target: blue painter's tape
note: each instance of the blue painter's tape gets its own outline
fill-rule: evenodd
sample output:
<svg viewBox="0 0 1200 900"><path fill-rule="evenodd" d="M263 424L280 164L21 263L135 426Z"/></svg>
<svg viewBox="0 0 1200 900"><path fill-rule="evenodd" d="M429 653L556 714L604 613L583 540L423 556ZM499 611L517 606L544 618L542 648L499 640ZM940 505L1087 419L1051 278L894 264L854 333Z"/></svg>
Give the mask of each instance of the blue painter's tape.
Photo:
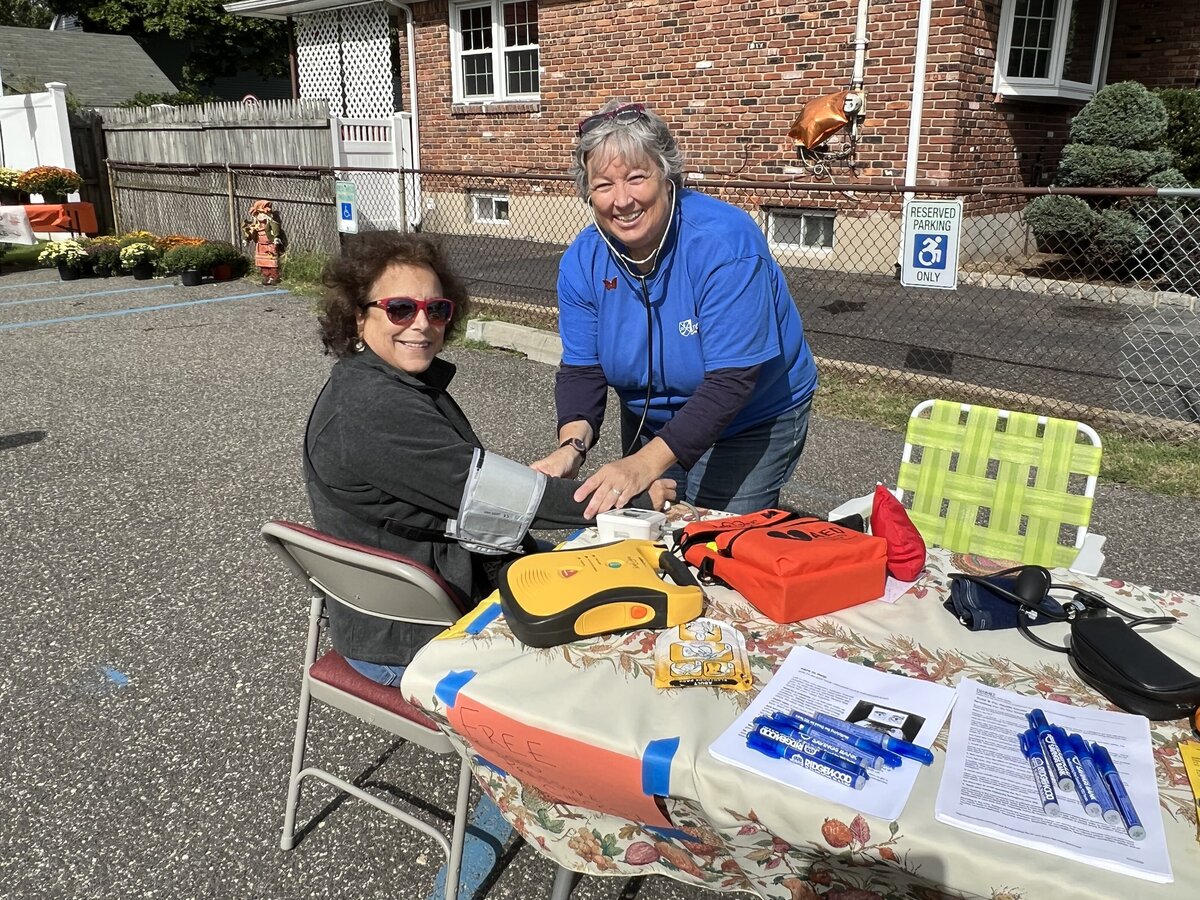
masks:
<svg viewBox="0 0 1200 900"><path fill-rule="evenodd" d="M452 671L441 679L435 687L435 696L449 708L453 708L456 704L458 692L477 674L474 670L464 670L462 671Z"/></svg>
<svg viewBox="0 0 1200 900"><path fill-rule="evenodd" d="M119 687L123 687L129 684L129 678L122 672L111 666L103 665L100 669L101 674L105 681Z"/></svg>
<svg viewBox="0 0 1200 900"><path fill-rule="evenodd" d="M477 635L500 615L501 611L501 605L497 602L493 602L490 606L478 614L465 629L465 634Z"/></svg>
<svg viewBox="0 0 1200 900"><path fill-rule="evenodd" d="M585 528L579 528L573 532L567 537L567 541L575 540L583 534L587 529Z"/></svg>
<svg viewBox="0 0 1200 900"><path fill-rule="evenodd" d="M473 757L477 765L483 766L492 770L499 774L502 777L508 778L507 771L485 758L475 753Z"/></svg>
<svg viewBox="0 0 1200 900"><path fill-rule="evenodd" d="M670 770L673 757L678 749L680 739L676 737L651 741L642 755L642 787L644 794L667 796L670 792Z"/></svg>

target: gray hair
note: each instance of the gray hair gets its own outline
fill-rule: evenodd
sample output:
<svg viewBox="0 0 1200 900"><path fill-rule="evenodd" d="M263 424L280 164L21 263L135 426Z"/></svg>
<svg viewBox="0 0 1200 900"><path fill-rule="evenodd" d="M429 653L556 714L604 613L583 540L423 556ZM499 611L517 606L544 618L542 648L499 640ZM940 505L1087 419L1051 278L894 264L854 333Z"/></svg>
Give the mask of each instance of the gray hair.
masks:
<svg viewBox="0 0 1200 900"><path fill-rule="evenodd" d="M612 120L603 123L580 137L574 150L570 170L579 196L586 201L590 193L586 165L588 157L599 149L627 160L636 160L645 156L654 161L666 177L675 183L676 188L682 188L684 157L664 120L646 107L640 120L629 124L622 124ZM631 101L612 98L596 114L609 113Z"/></svg>

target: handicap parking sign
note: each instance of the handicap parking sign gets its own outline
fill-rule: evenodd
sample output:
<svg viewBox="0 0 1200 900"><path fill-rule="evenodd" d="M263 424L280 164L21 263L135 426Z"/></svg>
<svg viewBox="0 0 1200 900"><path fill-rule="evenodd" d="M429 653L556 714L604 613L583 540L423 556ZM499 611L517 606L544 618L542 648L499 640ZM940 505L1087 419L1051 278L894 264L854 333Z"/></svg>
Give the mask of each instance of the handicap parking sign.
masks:
<svg viewBox="0 0 1200 900"><path fill-rule="evenodd" d="M912 264L914 268L945 270L947 257L948 234L926 234L916 233L914 237L913 257Z"/></svg>
<svg viewBox="0 0 1200 900"><path fill-rule="evenodd" d="M903 216L902 246L897 258L901 268L900 281L903 286L953 290L957 287L958 273L958 258L963 212L962 198L946 199L913 199L905 200Z"/></svg>
<svg viewBox="0 0 1200 900"><path fill-rule="evenodd" d="M357 185L351 181L337 180L335 184L335 201L338 220L337 225L338 232L343 233L355 234L359 231L357 204Z"/></svg>
<svg viewBox="0 0 1200 900"><path fill-rule="evenodd" d="M350 202L343 202L340 204L341 218L343 220L349 221L353 219L353 204Z"/></svg>

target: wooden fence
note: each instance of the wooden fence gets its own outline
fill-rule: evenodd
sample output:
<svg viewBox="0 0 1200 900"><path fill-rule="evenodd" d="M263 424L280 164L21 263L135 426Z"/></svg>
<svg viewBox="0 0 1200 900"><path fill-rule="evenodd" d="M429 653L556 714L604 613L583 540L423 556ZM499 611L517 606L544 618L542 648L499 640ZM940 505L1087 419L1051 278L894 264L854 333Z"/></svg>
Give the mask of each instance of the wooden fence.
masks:
<svg viewBox="0 0 1200 900"><path fill-rule="evenodd" d="M179 107L158 107L105 110L103 126L109 159L150 163L200 164L269 164L279 166L329 166L333 164L328 106L324 100L300 99L268 101L256 104L216 103Z"/></svg>

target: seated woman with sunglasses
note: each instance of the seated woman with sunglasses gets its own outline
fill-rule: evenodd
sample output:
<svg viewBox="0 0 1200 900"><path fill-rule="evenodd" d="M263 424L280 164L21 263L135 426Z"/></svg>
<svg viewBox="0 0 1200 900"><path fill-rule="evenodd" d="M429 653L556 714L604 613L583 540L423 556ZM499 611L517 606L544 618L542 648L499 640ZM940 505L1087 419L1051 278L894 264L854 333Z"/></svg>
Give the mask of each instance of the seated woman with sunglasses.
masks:
<svg viewBox="0 0 1200 900"><path fill-rule="evenodd" d="M449 520L462 521L464 500L479 490L480 474L493 466L506 466L499 489L507 492L513 483L526 485L527 520L513 540L522 543L526 528L563 529L589 524L583 504L571 498L578 484L546 476L481 450L481 443L447 389L456 367L438 357L448 334L463 323L469 303L463 284L448 268L437 245L423 237L383 231L366 233L347 240L343 254L326 266L320 328L325 351L339 357L312 410L306 432L304 454L308 494L316 527L333 536L399 553L436 571L471 605L491 592L502 556L477 554L446 534ZM333 645L359 673L383 684L395 684L416 651L440 630L435 627L383 621L332 602L329 611ZM637 506L654 509L674 498L674 483L661 480L633 499Z"/></svg>
<svg viewBox="0 0 1200 900"><path fill-rule="evenodd" d="M683 156L664 121L641 104L611 103L579 124L572 165L577 191L590 207L593 220L565 252L558 274L559 329L564 349L556 383L559 448L533 465L548 475L574 477L601 429L607 387L613 387L620 399L623 458L600 467L575 493L589 516L623 505L663 474L686 486L680 494L693 504L743 513L774 506L805 445L811 399L817 384L816 367L782 271L770 253L762 231L745 211L682 186Z"/></svg>

